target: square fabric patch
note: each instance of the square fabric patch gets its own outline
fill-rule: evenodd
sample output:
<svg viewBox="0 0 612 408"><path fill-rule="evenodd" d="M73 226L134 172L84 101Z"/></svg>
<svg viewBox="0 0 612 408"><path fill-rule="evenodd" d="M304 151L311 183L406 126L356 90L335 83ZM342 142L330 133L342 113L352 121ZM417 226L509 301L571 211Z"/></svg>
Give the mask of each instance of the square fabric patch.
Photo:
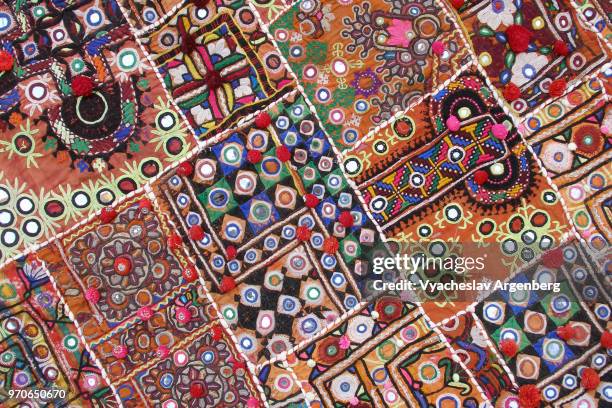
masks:
<svg viewBox="0 0 612 408"><path fill-rule="evenodd" d="M108 223L95 219L65 238L43 249L39 252L56 278L57 285L77 319L82 324L83 334L88 341L97 341L137 314L142 306L152 307L163 301L186 282L183 272L189 265L179 251L170 249L167 242L171 232L161 216L157 214L146 204L141 205L140 199L119 205L115 218Z"/></svg>
<svg viewBox="0 0 612 408"><path fill-rule="evenodd" d="M606 293L601 290L605 277L585 252L584 246L574 241L560 247L559 264L563 266L563 273L554 275L554 270L541 263L518 272L509 281L515 283L533 280L540 282L552 280L559 284L558 289L550 292L518 290L513 291L501 290L495 292L477 307L475 314L492 341L499 349L519 385L544 382L543 393L545 401L552 404L562 400L572 394L578 382L574 372L576 364L582 365L591 360L594 369L601 370L605 360L601 353L600 343L601 331L607 323L610 309ZM504 352L503 341L511 341L517 345L515 353ZM571 327L572 335L568 338L560 327Z"/></svg>
<svg viewBox="0 0 612 408"><path fill-rule="evenodd" d="M166 24L142 33L141 40L157 67L166 87L198 136L204 138L214 130L235 124L239 118L265 106L292 81L282 63L279 53L267 40L265 35L258 26L255 16L249 7L237 3L226 6L217 6L211 2L200 8L190 4L177 11Z"/></svg>
<svg viewBox="0 0 612 408"><path fill-rule="evenodd" d="M126 392L126 407L140 407L145 403L138 398L148 401L149 406L159 405L171 407L189 406L195 399L203 406L247 406L247 403L258 404L256 382L237 356L236 346L228 336L215 338L211 329L212 325L202 327L191 336L193 340L179 344L173 354L149 363L146 367L139 366L131 382L120 387L119 392Z"/></svg>
<svg viewBox="0 0 612 408"><path fill-rule="evenodd" d="M337 163L331 145L301 95L294 93L280 100L266 113L267 123L260 123L261 117L226 135L189 162L185 163L155 186L164 203L162 208L171 214L174 223L201 268L224 317L236 331L242 350L255 361L276 356L323 327L338 316L356 306L361 298L359 284L363 277L359 272L364 261L361 250L374 244L375 231L364 211L359 198L351 189Z"/></svg>
<svg viewBox="0 0 612 408"><path fill-rule="evenodd" d="M572 219L582 237L588 242L589 246L604 263L608 246L606 237L611 235L611 227L607 214L607 180L612 170L610 165L611 149L611 139L609 133L602 132L601 129L612 129L612 109L605 98L593 98L580 105L556 122L545 124L546 117L534 118L531 122L542 119L543 124L537 130L527 135L528 139L554 183L558 186L561 194L567 204ZM563 109L557 106L557 110Z"/></svg>
<svg viewBox="0 0 612 408"><path fill-rule="evenodd" d="M507 90L505 96L509 100L513 113L523 116L563 94L565 84L571 82L579 82L589 75L594 73L602 64L609 60L611 50L593 30L590 22L585 21L584 15L574 9L569 1L561 1L550 4L539 0L519 2L509 0L483 1L468 1L459 10L461 20L479 62L486 72L493 85L501 91ZM517 95L510 97L509 87L520 91ZM596 5L589 14L594 16Z"/></svg>
<svg viewBox="0 0 612 408"><path fill-rule="evenodd" d="M315 105L319 115L335 144L341 149L350 147L367 134L376 126L381 125L395 114L406 109L415 99L437 87L471 59L460 32L436 1L428 1L412 4L399 1L360 1L350 6L330 1L317 1L306 0L297 2L269 27L283 54L304 86L306 94Z"/></svg>
<svg viewBox="0 0 612 408"><path fill-rule="evenodd" d="M389 236L404 240L428 239L434 235L434 225L445 225L444 236L469 239L471 233L483 240L504 241L495 237L505 229L509 234L520 233L514 226L503 227L509 216L517 214L511 207L522 206L529 219L539 210L545 218L534 220L534 228L544 227L547 233L558 236L565 231L565 220L556 194L541 175L532 155L522 140L511 120L502 110L482 77L474 73L466 73L457 78L435 94L424 99L408 112L394 121L378 135L366 139L344 155L343 167L359 190L375 221ZM458 122L454 131L448 128L447 123L451 117ZM499 209L493 214L487 209L494 204Z"/></svg>
<svg viewBox="0 0 612 408"><path fill-rule="evenodd" d="M287 357L285 366L294 376L277 374L279 364L262 366L259 376L267 393L273 398L282 392L285 400L293 400L299 398L294 392L296 383L308 403L315 406L330 406L335 402L348 406L364 406L373 401L392 406L419 406L419 401L449 400L467 404L478 404L482 400L475 385L465 370L455 361L439 336L431 329L419 311L393 297L381 297L373 304L359 309L358 313L336 325L325 335L307 342ZM447 387L451 381L455 386ZM421 386L414 387L415 382Z"/></svg>
<svg viewBox="0 0 612 408"><path fill-rule="evenodd" d="M259 398L257 389L246 368L242 355L237 351L229 334L225 333L215 308L198 278L198 273L187 261L180 250L169 248L171 233L162 215L155 212L152 204L146 197L140 196L116 208L118 212L110 222L95 221L74 233L70 238L40 250L37 255L57 278L56 284L81 327L80 333L98 358L117 395L125 406L150 406L160 402L175 404L190 398L191 380L199 384L211 404L245 404L249 398ZM169 375L159 378L160 372L165 372L171 368L180 371L184 368L185 377ZM199 380L192 378L193 373L200 376Z"/></svg>
<svg viewBox="0 0 612 408"><path fill-rule="evenodd" d="M0 288L0 361L0 403L4 406L20 406L27 403L44 404L54 400L57 404L76 404L87 407L116 404L116 398L105 376L87 347L78 336L79 329L64 301L55 290L46 265L34 256L28 256L7 264L1 269ZM34 397L31 390L38 390L38 396ZM52 393L47 397L47 391Z"/></svg>
<svg viewBox="0 0 612 408"><path fill-rule="evenodd" d="M0 159L9 164L0 170L0 210L5 215L0 236L0 261L13 256L29 244L40 242L136 189L161 172L169 164L182 158L193 144L193 137L167 98L164 89L117 8L104 6L100 1L85 1L74 7L63 3L44 2L24 4L1 10L0 40L3 49L8 50L14 55L14 69L2 75L0 82ZM74 86L85 77L93 88L91 96L78 96Z"/></svg>

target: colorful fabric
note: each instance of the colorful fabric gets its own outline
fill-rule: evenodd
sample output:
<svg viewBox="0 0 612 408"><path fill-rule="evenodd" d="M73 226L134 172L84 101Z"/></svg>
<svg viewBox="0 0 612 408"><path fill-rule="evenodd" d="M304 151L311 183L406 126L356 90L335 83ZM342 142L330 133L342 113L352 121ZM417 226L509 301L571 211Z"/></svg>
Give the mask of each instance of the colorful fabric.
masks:
<svg viewBox="0 0 612 408"><path fill-rule="evenodd" d="M612 233L611 155L612 113L610 3L595 0L543 2L539 0L146 0L6 0L0 4L0 406L178 407L372 407L604 407L612 405L612 342L610 261ZM425 290L376 289L371 276L376 256L394 257L395 253L454 260L468 255L488 257L484 273L444 266L416 267L409 281L442 284ZM472 281L493 286L474 294L445 288L443 283ZM533 282L558 286L558 291L514 290L516 285ZM399 271L382 272L383 280L400 279Z"/></svg>
<svg viewBox="0 0 612 408"><path fill-rule="evenodd" d="M11 72L3 72L0 88L0 113L2 117L2 139L0 143L0 157L6 165L1 170L1 204L4 217L0 259L7 260L18 254L26 247L46 240L145 184L171 163L181 159L195 144L184 123L168 98L154 71L116 4L108 2L41 2L36 5L8 2L0 6L2 49L10 51L18 61ZM84 73L95 79L96 88L92 96L87 98L74 96L70 84L73 77Z"/></svg>

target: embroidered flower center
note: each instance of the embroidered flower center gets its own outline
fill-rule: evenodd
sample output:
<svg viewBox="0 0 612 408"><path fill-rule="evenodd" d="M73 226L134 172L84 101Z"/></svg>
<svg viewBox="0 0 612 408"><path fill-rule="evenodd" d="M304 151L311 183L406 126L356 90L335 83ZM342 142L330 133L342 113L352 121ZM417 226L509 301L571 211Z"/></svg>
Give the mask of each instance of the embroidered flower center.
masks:
<svg viewBox="0 0 612 408"><path fill-rule="evenodd" d="M532 79L536 75L536 71L535 67L529 64L526 64L523 68L522 70L523 74L526 78Z"/></svg>
<svg viewBox="0 0 612 408"><path fill-rule="evenodd" d="M503 0L493 0L491 4L493 12L497 14L501 14L505 9L505 5Z"/></svg>

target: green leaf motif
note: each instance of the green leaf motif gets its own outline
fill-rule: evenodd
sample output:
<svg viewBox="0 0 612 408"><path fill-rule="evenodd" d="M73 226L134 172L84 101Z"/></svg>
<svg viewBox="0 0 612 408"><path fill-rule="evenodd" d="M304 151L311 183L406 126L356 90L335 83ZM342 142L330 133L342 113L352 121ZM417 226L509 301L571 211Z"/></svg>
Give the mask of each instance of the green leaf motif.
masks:
<svg viewBox="0 0 612 408"><path fill-rule="evenodd" d="M26 71L22 68L19 66L18 66L14 68L15 75L19 78L23 78L26 74Z"/></svg>
<svg viewBox="0 0 612 408"><path fill-rule="evenodd" d="M550 46L544 46L539 49L539 52L544 55L549 55L551 53L552 49Z"/></svg>
<svg viewBox="0 0 612 408"><path fill-rule="evenodd" d="M271 25L270 32L273 33L278 29L284 29L288 31L292 31L295 27L294 22L295 16L297 12L296 8L293 7L285 14Z"/></svg>
<svg viewBox="0 0 612 408"><path fill-rule="evenodd" d="M47 150L55 150L57 147L57 140L53 138L48 138L45 143L44 145L44 149Z"/></svg>
<svg viewBox="0 0 612 408"><path fill-rule="evenodd" d="M508 69L511 69L515 62L516 58L516 56L514 52L510 50L509 49L504 59L505 65Z"/></svg>
<svg viewBox="0 0 612 408"><path fill-rule="evenodd" d="M143 90L143 91L148 89L149 87L149 81L145 79L140 79L142 80L138 81L137 85L139 88L139 89Z"/></svg>
<svg viewBox="0 0 612 408"><path fill-rule="evenodd" d="M124 118L125 121L130 124L135 124L134 105L132 102L125 102L123 105L122 109Z"/></svg>
<svg viewBox="0 0 612 408"><path fill-rule="evenodd" d="M435 120L436 124L436 128L437 132L441 132L442 131L446 128L443 122L442 122L441 118L437 117L436 118Z"/></svg>
<svg viewBox="0 0 612 408"><path fill-rule="evenodd" d="M479 29L479 34L484 37L490 37L495 35L495 33L492 29L487 26L484 26Z"/></svg>
<svg viewBox="0 0 612 408"><path fill-rule="evenodd" d="M72 94L72 90L70 86L65 81L61 81L60 83L60 87L63 94L67 95L71 95Z"/></svg>
<svg viewBox="0 0 612 408"><path fill-rule="evenodd" d="M520 11L516 13L514 17L514 23L518 25L521 25L523 22L523 17Z"/></svg>
<svg viewBox="0 0 612 408"><path fill-rule="evenodd" d="M85 141L81 139L77 139L71 143L71 149L72 149L80 153L84 153L90 150L90 148L89 144Z"/></svg>

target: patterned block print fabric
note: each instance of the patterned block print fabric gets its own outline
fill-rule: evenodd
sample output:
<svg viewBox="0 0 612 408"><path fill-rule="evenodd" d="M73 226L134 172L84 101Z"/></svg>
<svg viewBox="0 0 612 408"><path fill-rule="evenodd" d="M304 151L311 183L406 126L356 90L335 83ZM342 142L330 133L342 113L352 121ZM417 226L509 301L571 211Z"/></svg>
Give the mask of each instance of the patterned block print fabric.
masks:
<svg viewBox="0 0 612 408"><path fill-rule="evenodd" d="M39 406L50 402L58 406L116 406L116 400L98 365L94 362L88 348L79 338L76 325L65 303L54 288L46 265L34 256L30 255L5 265L2 269L2 277L0 281L0 380L0 403L4 406ZM41 399L11 396L9 390L27 390L29 389L61 390L65 393L50 401Z"/></svg>
<svg viewBox="0 0 612 408"><path fill-rule="evenodd" d="M610 179L611 6L598 0L452 0L6 0L0 3L0 407L180 407L485 408L594 408L612 405L610 243L612 239ZM438 282L500 279L510 284L529 282L559 284L559 291L493 289L471 296L441 289L414 296L409 291L371 294L371 254L405 248L432 256L489 256L489 270L479 276L442 268L425 268L412 277ZM33 395L36 390L64 390L53 399Z"/></svg>
<svg viewBox="0 0 612 408"><path fill-rule="evenodd" d="M0 259L4 260L16 254L28 244L41 241L144 184L170 163L183 157L193 143L185 125L168 100L163 88L115 4L105 1L53 2L23 3L13 1L1 4L0 48L15 55L14 70L2 73L0 83L0 158L11 165L3 166L0 178L0 201L3 215ZM92 97L74 96L70 83L77 75L87 75L94 79L95 86Z"/></svg>

